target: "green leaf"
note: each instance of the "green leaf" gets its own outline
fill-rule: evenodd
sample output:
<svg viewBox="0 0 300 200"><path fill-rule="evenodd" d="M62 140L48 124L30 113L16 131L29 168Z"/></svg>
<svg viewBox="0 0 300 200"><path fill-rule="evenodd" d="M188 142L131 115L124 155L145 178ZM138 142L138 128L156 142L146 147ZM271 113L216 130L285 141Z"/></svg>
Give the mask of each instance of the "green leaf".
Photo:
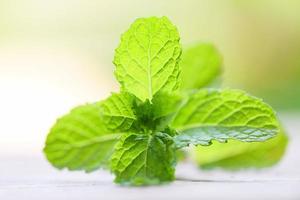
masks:
<svg viewBox="0 0 300 200"><path fill-rule="evenodd" d="M136 121L136 117L132 109L133 105L134 97L127 93L121 93L119 94L113 93L110 97L103 101L101 104L103 119L108 128L115 131L119 130L120 131L126 131L130 129L135 121Z"/></svg>
<svg viewBox="0 0 300 200"><path fill-rule="evenodd" d="M168 118L173 116L178 110L182 104L183 102L183 96L177 93L173 93L159 93L158 94L154 96L152 104L153 106L153 115L154 119Z"/></svg>
<svg viewBox="0 0 300 200"><path fill-rule="evenodd" d="M173 93L159 92L153 98L151 104L148 100L144 102L139 101L135 101L134 108L137 118L136 126L135 130L141 130L139 129L145 130L146 133L148 130L163 131L168 127L174 116L180 107L183 101L183 97L179 94L174 92Z"/></svg>
<svg viewBox="0 0 300 200"><path fill-rule="evenodd" d="M166 133L157 132L153 134L144 134L128 133L122 136L119 142L117 143L114 154L112 155L111 168L116 175L115 182L122 184L129 185L151 185L166 182L172 181L174 178L175 151L172 138Z"/></svg>
<svg viewBox="0 0 300 200"><path fill-rule="evenodd" d="M70 170L84 170L88 172L95 170L101 167L106 167L112 153L114 145L120 136L120 133L113 133L107 129L103 121L100 117L100 103L95 103L93 104L89 104L77 107L70 111L70 113L60 118L51 129L49 134L48 134L44 151L47 158L54 166L60 169L67 168Z"/></svg>
<svg viewBox="0 0 300 200"><path fill-rule="evenodd" d="M179 65L178 64L181 53L181 47L179 43L179 35L175 26L165 17L160 18L154 17L137 19L131 26L122 36L120 45L115 52L114 63L116 67L115 74L123 89L139 98L142 102L147 99L151 101L154 95L161 90L172 91L178 88Z"/></svg>
<svg viewBox="0 0 300 200"><path fill-rule="evenodd" d="M260 100L241 91L228 89L222 90L207 90L203 89L190 94L190 98L179 111L172 124L172 127L176 129L179 133L175 140L177 148L181 148L190 144L197 145L210 145L212 140L216 140L220 142L225 142L229 139L234 139L246 142L263 141L273 137L278 133L278 122L272 108Z"/></svg>
<svg viewBox="0 0 300 200"><path fill-rule="evenodd" d="M169 126L175 115L179 109L183 102L183 98L182 95L173 92L172 94L170 93L158 93L158 94L154 96L153 101L152 107L153 111L153 115L152 120L153 118L155 125L156 123L156 130L162 130L168 126Z"/></svg>
<svg viewBox="0 0 300 200"><path fill-rule="evenodd" d="M212 44L202 43L183 51L182 58L180 65L182 69L182 80L181 89L198 89L202 87L206 86L211 83L219 76L221 72L222 60L221 56L216 48Z"/></svg>
<svg viewBox="0 0 300 200"><path fill-rule="evenodd" d="M247 168L259 168L268 167L278 163L284 154L288 143L288 137L282 129L277 136L267 141L263 142L244 143L239 141L231 140L226 143L219 143L217 142L212 145L208 147L200 146L195 147L193 154L193 158L200 167L205 169L220 168L231 170L235 170Z"/></svg>

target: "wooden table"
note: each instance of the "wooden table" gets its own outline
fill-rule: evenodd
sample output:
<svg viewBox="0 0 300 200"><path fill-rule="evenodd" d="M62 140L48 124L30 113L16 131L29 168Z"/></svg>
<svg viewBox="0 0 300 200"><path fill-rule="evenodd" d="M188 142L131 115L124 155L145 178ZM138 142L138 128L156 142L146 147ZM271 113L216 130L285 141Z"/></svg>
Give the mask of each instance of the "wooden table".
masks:
<svg viewBox="0 0 300 200"><path fill-rule="evenodd" d="M90 200L115 199L128 200L135 199L139 200L178 199L235 199L239 200L244 199L275 199L282 200L291 199L300 200L300 117L284 117L284 123L289 132L290 142L284 159L275 167L258 171L251 170L236 172L224 172L220 170L205 172L198 170L192 163L182 163L177 168L177 180L171 184L160 186L134 188L132 187L123 187L116 185L112 182L113 176L104 171L99 171L89 174L78 172L59 171L51 167L44 158L41 153L34 155L24 156L6 155L0 157L0 200L46 200L50 199L57 200L67 199L76 200Z"/></svg>

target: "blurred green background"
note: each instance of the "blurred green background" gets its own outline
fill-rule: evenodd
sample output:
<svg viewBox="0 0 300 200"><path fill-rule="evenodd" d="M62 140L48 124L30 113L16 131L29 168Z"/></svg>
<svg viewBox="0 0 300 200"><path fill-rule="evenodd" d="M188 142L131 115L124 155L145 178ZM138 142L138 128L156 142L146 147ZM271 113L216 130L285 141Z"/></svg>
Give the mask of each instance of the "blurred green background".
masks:
<svg viewBox="0 0 300 200"><path fill-rule="evenodd" d="M113 75L114 67L112 63L115 49L119 42L120 36L136 18L152 16L168 16L179 29L183 46L187 47L198 42L211 42L219 49L224 59L223 87L240 88L262 98L276 109L282 117L291 115L300 111L300 0L294 0L186 0L182 1L170 0L105 0L0 0L0 122L0 156L16 154L40 155L46 135L57 117L67 112L73 107L84 103L97 101L108 96L111 91L118 91L118 85ZM300 120L296 113L295 124Z"/></svg>
<svg viewBox="0 0 300 200"><path fill-rule="evenodd" d="M118 43L120 35L135 18L139 17L157 15L157 16L166 15L177 25L181 35L183 45L188 45L200 41L211 42L215 44L221 52L224 58L224 81L223 85L243 89L263 98L277 109L294 111L300 108L300 0L254 0L250 1L242 0L187 0L183 1L165 0L112 0L108 1L60 0L0 0L0 45L1 49L0 60L7 55L7 51L15 53L12 59L18 59L18 55L22 56L34 49L38 49L33 54L50 54L54 52L62 52L82 58L92 64L83 66L94 74L105 75L105 81L94 81L98 84L104 84L108 87L116 88L117 86L113 79L113 68L112 61L114 50ZM9 67L2 64L0 67L2 72ZM24 65L19 68L30 68L30 65ZM14 67L15 72L20 70ZM40 65L40 69L45 67Z"/></svg>

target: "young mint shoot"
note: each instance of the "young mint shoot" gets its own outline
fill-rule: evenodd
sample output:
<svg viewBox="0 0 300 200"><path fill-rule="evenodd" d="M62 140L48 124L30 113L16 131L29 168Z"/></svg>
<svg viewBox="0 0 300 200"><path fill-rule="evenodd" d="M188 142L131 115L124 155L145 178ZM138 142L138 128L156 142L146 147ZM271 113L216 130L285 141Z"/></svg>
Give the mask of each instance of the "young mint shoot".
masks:
<svg viewBox="0 0 300 200"><path fill-rule="evenodd" d="M122 36L121 41L115 52L114 63L116 67L115 75L121 87L120 93L114 93L104 101L83 105L75 108L65 115L58 119L48 134L44 151L47 158L54 166L60 169L65 168L72 170L82 170L89 172L102 168L108 169L116 175L115 182L121 184L138 186L158 184L173 181L176 162L176 150L192 145L209 145L215 140L223 143L229 140L235 140L243 142L262 142L275 136L279 131L279 124L273 109L261 100L251 96L241 90L223 89L195 89L206 85L219 75L221 63L221 57L215 54L214 50L209 44L201 54L194 54L204 58L204 62L188 61L192 56L184 54L181 62L181 49L179 34L176 27L165 17L138 18Z"/></svg>

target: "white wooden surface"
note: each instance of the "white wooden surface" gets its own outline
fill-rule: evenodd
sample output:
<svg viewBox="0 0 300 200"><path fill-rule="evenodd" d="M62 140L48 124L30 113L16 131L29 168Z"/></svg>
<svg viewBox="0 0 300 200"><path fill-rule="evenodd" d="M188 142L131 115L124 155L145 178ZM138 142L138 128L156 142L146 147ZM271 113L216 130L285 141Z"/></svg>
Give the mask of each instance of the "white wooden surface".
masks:
<svg viewBox="0 0 300 200"><path fill-rule="evenodd" d="M190 163L186 163L182 164L177 167L177 176L178 180L171 184L160 186L135 188L129 187L123 187L116 185L112 182L113 178L110 174L104 171L100 171L89 174L78 172L58 171L51 167L44 158L42 154L29 156L24 156L4 155L0 156L0 200L33 200L37 199L42 200L46 200L50 199L59 200L67 199L78 200L87 199L85 200L117 199L128 200L135 199L139 200L177 199L235 199L239 200L244 199L275 199L282 200L291 199L300 200L300 117L285 117L284 122L289 133L290 143L284 159L275 167L258 171L252 170L231 173L218 170L207 172L199 171L195 166Z"/></svg>

